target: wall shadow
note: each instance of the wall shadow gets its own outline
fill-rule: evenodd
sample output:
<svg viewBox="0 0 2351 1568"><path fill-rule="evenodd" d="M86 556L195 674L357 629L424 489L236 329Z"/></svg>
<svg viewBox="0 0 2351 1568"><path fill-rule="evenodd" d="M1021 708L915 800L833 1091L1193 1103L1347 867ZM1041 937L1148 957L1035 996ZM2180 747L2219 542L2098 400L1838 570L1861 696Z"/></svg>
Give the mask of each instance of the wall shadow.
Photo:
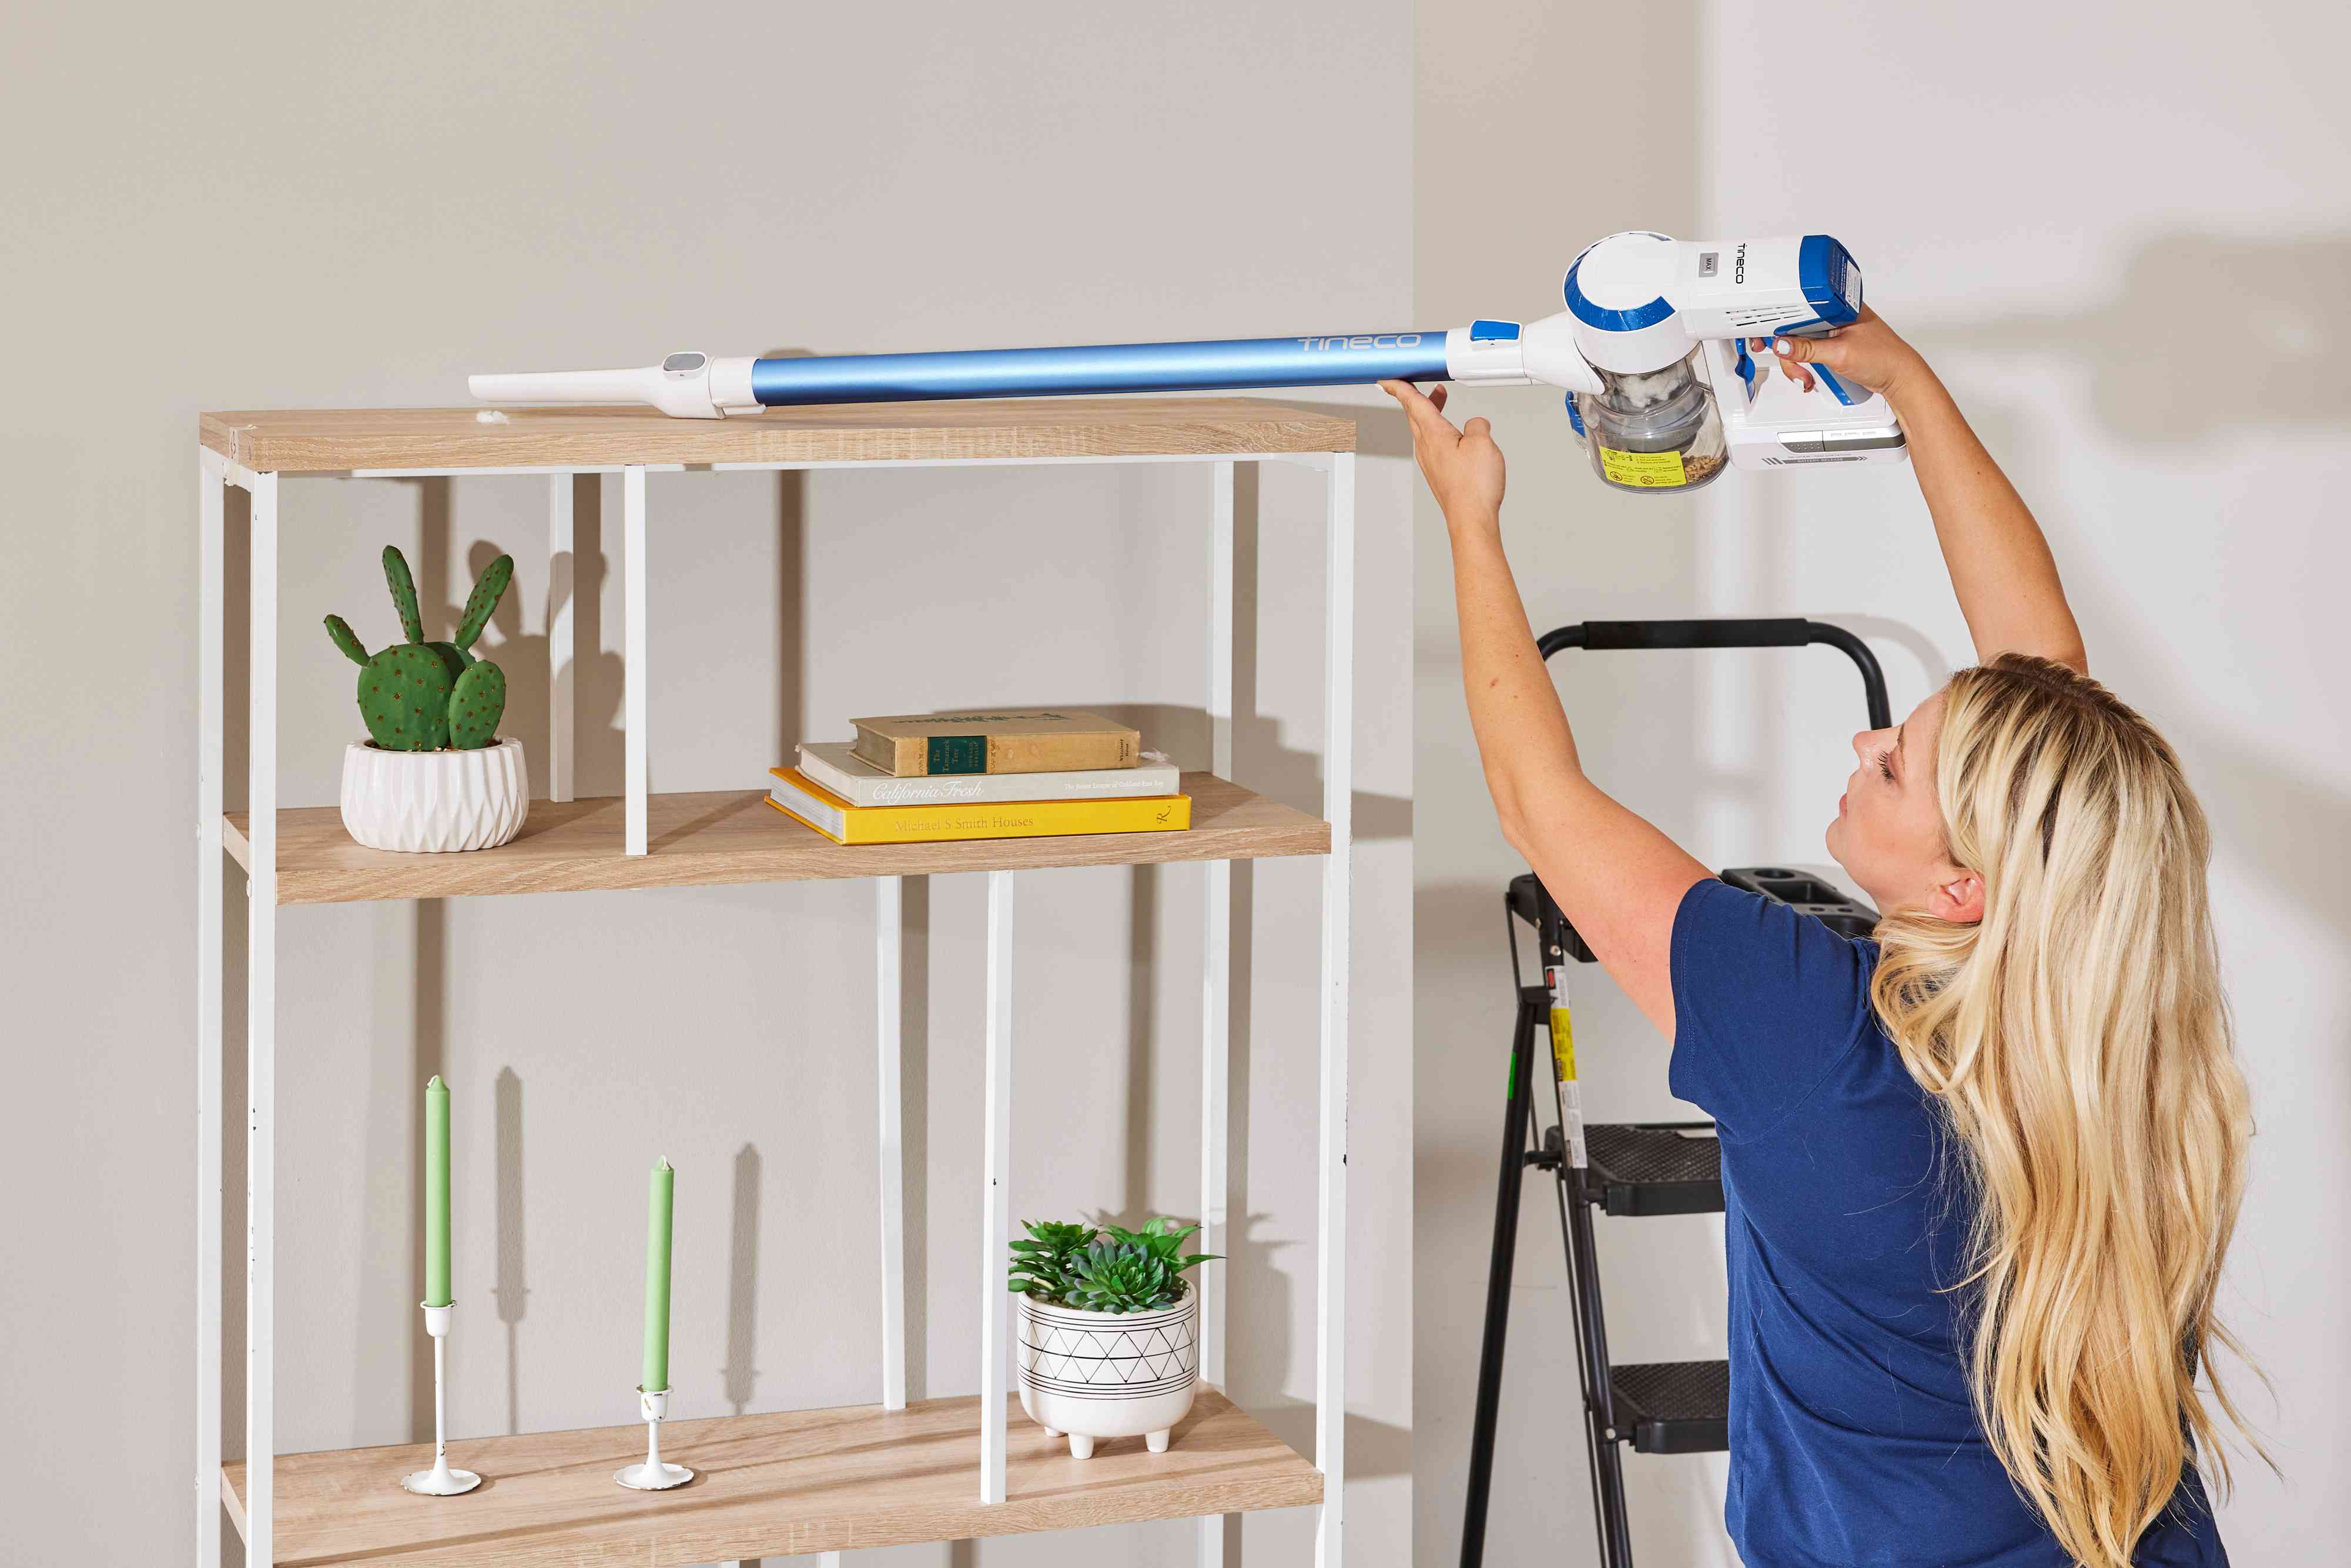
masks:
<svg viewBox="0 0 2351 1568"><path fill-rule="evenodd" d="M625 741L622 725L625 677L625 655L604 645L603 602L614 568L602 541L605 514L603 476L585 476L575 487L574 514L574 770L575 794L582 799L621 794L623 780Z"/></svg>
<svg viewBox="0 0 2351 1568"><path fill-rule="evenodd" d="M806 706L808 600L807 575L807 472L789 470L777 473L777 623L776 672L778 694L778 727L772 756L790 759L795 746L806 737Z"/></svg>
<svg viewBox="0 0 2351 1568"><path fill-rule="evenodd" d="M2152 236L2125 263L2115 296L2095 309L2073 313L2021 313L1927 329L1928 339L2007 357L2057 352L2090 370L2092 410L2102 426L2131 441L2167 447L2250 432L2270 440L2296 426L2351 424L2351 385L2340 368L2351 346L2351 235L2276 238L2184 232ZM2208 334L2181 329L2182 300L2229 299L2230 332L2222 353Z"/></svg>
<svg viewBox="0 0 2351 1568"><path fill-rule="evenodd" d="M1129 933L1126 1031L1127 1062L1123 1206L1132 1212L1147 1201L1156 1145L1157 1118L1154 1113L1155 1074L1157 1052L1156 1000L1158 987L1157 945L1160 927L1161 866L1143 864L1129 867Z"/></svg>
<svg viewBox="0 0 2351 1568"><path fill-rule="evenodd" d="M510 1065L501 1069L494 1084L495 1170L496 1274L493 1291L497 1317L505 1331L507 1431L510 1436L520 1433L518 1330L527 1311L527 1250L524 1200L524 1136L522 1082Z"/></svg>
<svg viewBox="0 0 2351 1568"><path fill-rule="evenodd" d="M722 1369L723 1396L736 1415L743 1415L754 1399L756 1387L761 1157L754 1145L746 1142L732 1161L732 1188L726 1364Z"/></svg>
<svg viewBox="0 0 2351 1568"><path fill-rule="evenodd" d="M421 1109L423 1087L433 1076L447 1074L447 1019L449 925L446 900L421 899L414 902L414 964L412 1003L413 1056L410 1076L410 1154L422 1149ZM411 1335L408 1426L410 1442L427 1442L434 1437L434 1382L431 1353L413 1343L420 1336ZM421 1157L410 1157L411 1213L420 1218L412 1227L413 1300L425 1301L424 1196L424 1163Z"/></svg>
<svg viewBox="0 0 2351 1568"><path fill-rule="evenodd" d="M1947 329L1953 342L2017 355L2054 354L2089 368L2092 409L2103 428L2126 440L2148 445L2226 440L2285 441L2302 428L2351 428L2351 385L2339 371L2351 345L2351 235L2273 240L2185 233L2150 238L2126 264L2117 295L2100 308L2071 314L2016 315ZM2175 747L2210 818L2217 844L2239 854L2270 889L2342 941L2351 937L2351 794L2285 748L2190 712L2151 716ZM2092 648L2092 669L2131 702L2129 672L2175 661L2179 638L2203 631L2151 625L2119 581L2077 570L2065 582ZM2034 476L2054 480L2064 456L2045 439L2046 423L2030 408L1995 399L1969 411L1988 445L2032 489ZM2242 303L2224 363L2198 334L2177 329L2177 303L2183 288ZM2064 565L2064 519L2049 523Z"/></svg>

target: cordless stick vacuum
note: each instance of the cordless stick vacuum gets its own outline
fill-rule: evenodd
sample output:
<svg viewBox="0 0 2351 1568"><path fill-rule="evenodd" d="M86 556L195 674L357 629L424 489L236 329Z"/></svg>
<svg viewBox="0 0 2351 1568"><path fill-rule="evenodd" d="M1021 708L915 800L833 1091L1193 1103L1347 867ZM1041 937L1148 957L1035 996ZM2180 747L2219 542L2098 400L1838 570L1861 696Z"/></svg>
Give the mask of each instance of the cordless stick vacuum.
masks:
<svg viewBox="0 0 2351 1568"><path fill-rule="evenodd" d="M678 352L646 369L471 376L475 398L511 407L644 403L675 417L715 418L796 405L1366 384L1384 379L1479 384L1542 384L1565 390L1568 415L1602 481L1616 488L1652 493L1698 488L1719 476L1727 460L1747 468L1905 459L1903 433L1885 401L1813 364L1813 391L1769 371L1745 346L1748 337L1823 335L1859 317L1863 275L1843 246L1830 236L1692 242L1635 230L1604 238L1583 252L1565 274L1565 310L1532 322L1481 319L1449 330L1049 348L761 359Z"/></svg>

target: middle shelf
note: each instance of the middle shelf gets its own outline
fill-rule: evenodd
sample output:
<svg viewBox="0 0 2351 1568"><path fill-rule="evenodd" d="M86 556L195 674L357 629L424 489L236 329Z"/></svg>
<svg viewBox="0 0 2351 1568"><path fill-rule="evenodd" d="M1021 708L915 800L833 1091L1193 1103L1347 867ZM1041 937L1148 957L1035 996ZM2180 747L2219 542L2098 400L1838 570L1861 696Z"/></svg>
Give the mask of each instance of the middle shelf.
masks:
<svg viewBox="0 0 2351 1568"><path fill-rule="evenodd" d="M559 803L537 800L518 837L497 849L455 853L402 853L365 848L350 839L336 807L287 808L277 812L277 893L280 904L622 889L1327 854L1331 841L1329 823L1207 773L1186 772L1180 787L1193 800L1191 828L1178 831L841 846L768 806L766 790L654 794L647 801L648 854L632 857L623 852L623 800L614 796ZM224 847L250 871L246 813L225 816Z"/></svg>

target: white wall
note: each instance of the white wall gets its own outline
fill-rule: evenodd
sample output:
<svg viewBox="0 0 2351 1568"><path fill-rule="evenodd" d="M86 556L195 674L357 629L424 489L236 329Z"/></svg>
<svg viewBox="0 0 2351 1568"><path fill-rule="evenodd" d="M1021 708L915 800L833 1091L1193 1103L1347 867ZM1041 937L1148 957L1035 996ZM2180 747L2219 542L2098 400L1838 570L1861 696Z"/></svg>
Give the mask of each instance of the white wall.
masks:
<svg viewBox="0 0 2351 1568"><path fill-rule="evenodd" d="M12 40L0 128L13 147L0 250L13 332L0 427L12 482L0 621L11 670L0 776L13 1166L40 1199L5 1205L5 1444L105 1460L0 1474L12 1560L185 1562L192 1433L192 855L195 413L202 409L450 403L466 370L643 361L673 348L890 350L1395 327L1409 300L1408 32L1402 5L1119 14L1096 7L267 7L44 10ZM455 1091L457 1329L450 1414L459 1435L613 1423L632 1412L642 1169L658 1153L680 1167L674 1371L684 1416L871 1400L877 1385L869 887L820 884L289 910L280 928L278 1416L284 1450L403 1440L430 1433L429 1364L417 1326L416 1092L438 1070ZM852 714L1014 697L1113 706L1188 763L1204 758L1206 475L1176 469L654 477L651 485L654 788L748 788L802 736L841 735ZM1198 873L1179 868L1057 872L1022 881L1015 1214L1196 1207ZM1366 462L1361 486L1351 1458L1354 1562L1402 1563L1408 1511L1410 1171L1406 466L1393 453ZM316 627L333 610L379 642L392 620L372 560L387 539L410 550L431 612L459 603L481 559L510 549L517 582L488 641L516 682L509 719L544 779L543 485L491 478L444 483L292 480L284 488L282 788L287 804L329 803L350 716L346 668ZM1253 1054L1236 1074L1232 1385L1303 1450L1312 1432L1316 862L1246 870ZM974 1389L982 887L937 878L908 964L929 979L908 1031L915 1394ZM1321 801L1322 502L1316 476L1283 467L1244 487L1240 779L1309 810ZM581 790L620 783L618 508L582 505ZM1188 1525L893 1553L892 1563L1188 1562ZM1252 1559L1297 1561L1312 1524L1305 1511L1250 1521Z"/></svg>
<svg viewBox="0 0 2351 1568"><path fill-rule="evenodd" d="M2346 1528L2350 1265L2342 1248L2351 1032L2351 863L2344 833L2351 749L2340 685L2343 487L2350 482L2351 210L2342 178L2351 124L2338 68L2351 29L2331 8L1708 5L1684 21L1609 15L1610 72L1589 70L1593 16L1552 20L1531 6L1423 7L1417 144L1422 315L1539 309L1573 248L1615 227L1838 234L1865 263L1874 302L1930 354L2049 529L2100 675L2175 740L2214 821L2216 909L2262 1135L2223 1305L2279 1391L2239 1380L2283 1479L2245 1461L2221 1530L2237 1562L2332 1563ZM1552 414L1490 394L1512 469L1509 537L1538 626L1592 617L1805 613L1861 629L1885 662L1899 714L1970 655L1914 486L1902 469L1730 478L1681 506L1604 495ZM1484 813L1458 696L1445 565L1424 503L1418 671L1418 1556L1449 1562L1457 1534L1510 998L1494 898L1513 865ZM1843 663L1815 653L1599 658L1558 667L1587 758L1610 785L1713 863L1816 858L1860 710ZM1591 1560L1555 1227L1529 1205L1489 1561ZM1625 1360L1721 1354L1719 1222L1602 1222L1614 1346ZM1593 1114L1625 1119L1668 1112L1663 1045L1601 977L1585 970L1578 1032ZM1722 1562L1719 1460L1631 1459L1635 1547L1643 1562Z"/></svg>

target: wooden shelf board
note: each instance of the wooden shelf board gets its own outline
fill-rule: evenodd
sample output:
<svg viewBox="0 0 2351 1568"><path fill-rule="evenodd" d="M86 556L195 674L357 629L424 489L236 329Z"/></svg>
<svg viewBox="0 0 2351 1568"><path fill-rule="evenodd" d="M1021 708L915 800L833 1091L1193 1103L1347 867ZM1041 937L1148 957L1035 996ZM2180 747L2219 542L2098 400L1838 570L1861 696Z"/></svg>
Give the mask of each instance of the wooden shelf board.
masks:
<svg viewBox="0 0 2351 1568"><path fill-rule="evenodd" d="M367 849L350 839L336 807L281 809L277 814L277 883L281 904L703 885L1202 860L1251 859L1328 853L1328 823L1206 773L1183 774L1182 788L1193 800L1192 827L1182 831L967 841L921 844L840 846L768 805L765 790L656 794L647 800L648 855L623 854L624 807L621 798L534 803L518 838L495 850L454 853L404 853ZM241 865L251 866L246 812L224 817L224 845Z"/></svg>
<svg viewBox="0 0 2351 1568"><path fill-rule="evenodd" d="M276 1563L312 1568L355 1563L392 1568L556 1568L592 1563L658 1568L1309 1505L1321 1501L1323 1479L1311 1465L1217 1392L1204 1387L1165 1454L1149 1455L1141 1437L1105 1440L1082 1462L1014 1408L1008 1435L1006 1502L983 1506L978 1497L978 1399L922 1401L893 1414L871 1406L664 1423L663 1457L696 1470L696 1479L668 1493L635 1493L617 1486L611 1473L644 1453L643 1425L450 1443L450 1462L485 1477L475 1491L457 1498L414 1497L398 1488L398 1477L432 1465L431 1444L281 1456L275 1464ZM245 1531L245 1465L223 1468L222 1497L241 1535Z"/></svg>
<svg viewBox="0 0 2351 1568"><path fill-rule="evenodd" d="M254 471L340 473L359 469L436 469L734 463L820 463L1198 455L1255 455L1354 451L1354 421L1259 399L1120 397L817 406L772 410L721 420L675 419L640 408L516 409L500 423L481 423L475 408L213 412L199 416L202 444Z"/></svg>

